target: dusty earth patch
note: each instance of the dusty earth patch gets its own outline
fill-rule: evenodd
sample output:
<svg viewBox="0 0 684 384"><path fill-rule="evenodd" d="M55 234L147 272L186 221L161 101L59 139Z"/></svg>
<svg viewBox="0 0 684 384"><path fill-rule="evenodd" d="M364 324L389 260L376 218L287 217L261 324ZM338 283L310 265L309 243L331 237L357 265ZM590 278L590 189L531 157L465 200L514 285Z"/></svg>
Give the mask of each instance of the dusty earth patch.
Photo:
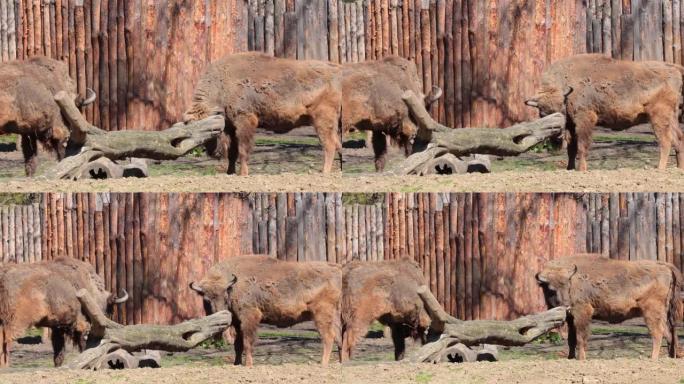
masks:
<svg viewBox="0 0 684 384"><path fill-rule="evenodd" d="M612 360L563 361L520 361L489 363L471 363L464 365L433 365L394 363L385 363L356 366L341 366L336 363L325 369L316 365L288 364L277 366L256 366L249 368L226 365L218 367L196 366L164 368L156 370L144 369L133 371L85 372L65 370L43 370L27 373L0 373L0 381L7 383L76 383L80 384L101 383L161 383L288 383L314 383L329 384L352 383L406 383L429 384L454 383L638 383L680 383L684 376L684 369L679 361L664 359L655 362L646 360L621 358Z"/></svg>
<svg viewBox="0 0 684 384"><path fill-rule="evenodd" d="M564 171L566 156L563 150L541 150L529 152L517 157L493 158L492 174L417 177L413 176L383 176L373 172L372 151L364 146L363 136L357 135L345 142L343 171L339 171L339 160L333 175L320 175L322 153L318 140L309 129L298 129L287 135L258 135L256 147L250 162L251 175L247 177L223 175L226 165L221 161L201 155L150 164L151 178L72 182L23 178L22 153L12 150L12 144L0 145L0 191L11 192L85 191L154 192L280 192L303 191L382 192L394 191L405 192L433 191L516 192L599 192L684 191L684 171L674 168L674 155L667 170L655 170L658 154L658 147L648 126L640 126L618 133L599 130L593 147L590 153L589 172ZM41 156L39 173L55 163L53 158L43 152ZM395 148L388 157L388 166L401 160L404 156Z"/></svg>
<svg viewBox="0 0 684 384"><path fill-rule="evenodd" d="M637 320L618 326L602 324L595 327L589 343L588 361L566 361L566 347L563 342L551 338L522 347L500 349L500 361L495 363L446 364L439 365L399 363L392 362L392 342L377 331L360 343L354 362L346 364L333 363L326 369L317 364L321 351L318 336L309 322L287 329L261 328L259 341L255 349L255 366L251 368L237 367L230 364L234 355L231 346L209 344L189 352L163 356L162 363L164 368L156 370L147 369L123 371L94 372L51 369L49 345L18 345L13 356L13 368L0 372L0 383L48 382L53 383L223 383L227 382L250 383L285 383L304 382L327 383L523 383L627 383L631 382L680 383L684 380L684 360L664 358L654 362L646 358L650 350L650 339L642 322ZM419 346L409 343L409 353Z"/></svg>

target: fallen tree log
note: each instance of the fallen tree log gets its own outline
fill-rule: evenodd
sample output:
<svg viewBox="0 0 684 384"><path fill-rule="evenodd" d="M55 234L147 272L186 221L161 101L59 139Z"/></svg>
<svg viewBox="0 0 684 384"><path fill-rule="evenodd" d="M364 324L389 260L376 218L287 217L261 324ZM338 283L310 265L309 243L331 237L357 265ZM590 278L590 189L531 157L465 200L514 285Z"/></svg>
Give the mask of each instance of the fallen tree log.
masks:
<svg viewBox="0 0 684 384"><path fill-rule="evenodd" d="M423 101L416 96L412 91L406 91L402 97L418 127L418 132L415 139L414 153L387 172L391 174L398 175L414 174L421 175L433 173L463 173L463 167L459 165L451 169L448 164L453 163L453 158L448 158L441 162L435 160L448 154L458 157L474 154L483 154L505 156L514 156L525 152L543 141L560 136L565 126L565 118L563 114L557 113L533 121L517 124L510 127L501 129L493 128L478 128L454 129L440 124L433 119L425 108ZM433 169L438 165L447 169Z"/></svg>
<svg viewBox="0 0 684 384"><path fill-rule="evenodd" d="M567 308L559 307L540 313L526 316L510 321L484 320L463 321L455 318L446 313L427 286L420 286L417 293L421 298L427 311L432 319L431 328L443 335L436 341L425 345L415 352L409 359L414 362L436 362L449 361L448 355L453 352L451 348L460 344L468 347L476 345L491 344L510 346L520 346L528 343L563 324L566 318Z"/></svg>
<svg viewBox="0 0 684 384"><path fill-rule="evenodd" d="M205 340L221 333L231 325L232 318L229 311L221 311L205 317L191 320L175 325L157 325L145 324L125 326L108 319L89 293L85 289L81 289L76 295L81 303L83 311L90 320L92 325L88 338L88 344L94 347L85 350L65 366L69 369L101 369L115 351L123 350L129 353L144 350L160 350L172 352L186 351L195 347Z"/></svg>
<svg viewBox="0 0 684 384"><path fill-rule="evenodd" d="M218 136L223 130L225 122L223 116L213 116L196 122L184 123L178 123L163 131L149 131L133 130L108 132L94 126L87 122L76 106L73 100L64 92L60 92L54 97L69 125L71 133L68 145L68 156L46 172L43 176L54 179L75 179L88 177L90 163L104 157L114 162L130 158L143 158L157 160L171 160L185 155L197 147ZM117 170L111 170L113 175L117 174ZM107 165L100 168L108 171Z"/></svg>

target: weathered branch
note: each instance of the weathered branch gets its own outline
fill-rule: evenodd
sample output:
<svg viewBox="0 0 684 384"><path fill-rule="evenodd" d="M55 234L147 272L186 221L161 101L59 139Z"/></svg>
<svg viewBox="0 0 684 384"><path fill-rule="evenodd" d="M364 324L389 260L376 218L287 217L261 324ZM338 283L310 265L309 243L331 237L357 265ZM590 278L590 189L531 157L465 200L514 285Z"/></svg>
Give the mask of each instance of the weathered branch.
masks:
<svg viewBox="0 0 684 384"><path fill-rule="evenodd" d="M87 122L80 112L71 98L64 92L60 92L54 97L70 127L71 133L69 144L69 148L76 148L78 153L65 159L45 174L49 178L59 178L63 179L80 177L86 164L101 157L106 157L113 161L129 158L145 158L157 160L171 160L185 155L196 147L204 144L221 133L225 123L223 116L212 116L203 120L187 123L178 123L163 131L150 131L132 130L107 132L96 127Z"/></svg>
<svg viewBox="0 0 684 384"><path fill-rule="evenodd" d="M457 344L468 346L484 344L493 344L509 346L518 346L526 344L555 328L563 324L566 318L567 308L559 307L540 313L526 316L510 321L484 320L462 321L447 314L427 286L420 286L417 292L423 301L425 307L433 320L432 327L443 335L437 342L427 344L420 349L410 359L417 362L436 361L443 358L445 350Z"/></svg>
<svg viewBox="0 0 684 384"><path fill-rule="evenodd" d="M565 118L563 114L557 113L533 121L521 123L504 129L490 128L479 128L453 129L438 123L431 117L425 108L423 101L410 91L403 94L404 101L407 105L415 122L419 127L416 139L418 146L426 149L415 153L393 168L389 173L394 174L425 174L426 163L447 153L457 156L463 156L473 154L485 154L507 156L515 156L527 151L537 144L549 139L560 135L565 125Z"/></svg>
<svg viewBox="0 0 684 384"><path fill-rule="evenodd" d="M67 365L68 368L89 369L98 369L112 352L120 349L131 352L147 349L168 351L173 352L186 351L195 347L203 341L222 332L231 325L231 314L227 311L222 311L202 318L190 320L176 325L157 325L145 324L124 326L108 319L86 290L83 289L76 293L85 313L91 321L92 325L89 339L99 340L99 344L95 347L86 350Z"/></svg>

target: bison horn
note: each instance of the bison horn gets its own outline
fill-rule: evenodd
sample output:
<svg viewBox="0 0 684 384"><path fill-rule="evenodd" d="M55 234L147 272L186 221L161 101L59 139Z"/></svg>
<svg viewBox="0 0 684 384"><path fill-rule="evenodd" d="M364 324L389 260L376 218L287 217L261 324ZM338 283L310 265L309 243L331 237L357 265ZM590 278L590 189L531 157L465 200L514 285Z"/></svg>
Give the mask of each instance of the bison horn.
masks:
<svg viewBox="0 0 684 384"><path fill-rule="evenodd" d="M539 282L537 283L548 283L548 280L541 277L539 272L535 275L535 279Z"/></svg>
<svg viewBox="0 0 684 384"><path fill-rule="evenodd" d="M190 288L195 291L199 293L199 294L203 294L204 293L201 287L197 286L195 283L196 282L191 282L189 285Z"/></svg>
<svg viewBox="0 0 684 384"><path fill-rule="evenodd" d="M86 106L93 103L96 99L97 97L96 93L90 88L86 88L86 98L80 103L80 107Z"/></svg>
<svg viewBox="0 0 684 384"><path fill-rule="evenodd" d="M229 283L228 288L229 289L234 285L236 284L238 279L237 276L233 275L233 278L231 282Z"/></svg>
<svg viewBox="0 0 684 384"><path fill-rule="evenodd" d="M123 291L124 295L115 299L114 302L115 304L119 304L123 303L127 301L129 297L128 292L124 289L122 287L122 293Z"/></svg>
<svg viewBox="0 0 684 384"><path fill-rule="evenodd" d="M533 99L530 99L525 101L525 104L532 107L538 107L539 105L537 101Z"/></svg>
<svg viewBox="0 0 684 384"><path fill-rule="evenodd" d="M443 92L441 88L437 86L432 86L431 92L424 98L424 102L427 108L430 105L435 102L442 96Z"/></svg>
<svg viewBox="0 0 684 384"><path fill-rule="evenodd" d="M564 90L564 97L566 97L574 91L573 87L569 86L567 86Z"/></svg>

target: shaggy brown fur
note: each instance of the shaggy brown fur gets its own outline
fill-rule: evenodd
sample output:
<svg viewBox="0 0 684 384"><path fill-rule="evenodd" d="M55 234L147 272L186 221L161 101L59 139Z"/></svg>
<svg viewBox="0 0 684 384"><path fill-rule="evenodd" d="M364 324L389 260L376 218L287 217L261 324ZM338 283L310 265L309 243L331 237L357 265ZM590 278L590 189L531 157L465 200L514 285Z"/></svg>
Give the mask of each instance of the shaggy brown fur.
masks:
<svg viewBox="0 0 684 384"><path fill-rule="evenodd" d="M54 99L54 95L60 91L66 91L74 97L77 105L84 106L95 99L85 100L78 95L76 83L68 74L68 67L65 63L43 57L35 57L25 61L14 61L2 64L0 68L0 134L21 134L22 149L25 161L25 168L27 176L32 176L35 172L37 165L37 146L39 141L47 150L56 151L60 160L64 157L66 143L70 133L62 118L60 110Z"/></svg>
<svg viewBox="0 0 684 384"><path fill-rule="evenodd" d="M231 311L236 334L235 341L235 365L241 364L243 351L246 355L245 365L249 366L253 365L253 349L257 336L258 325L262 322L280 327L286 327L305 321L313 320L322 338L323 346L322 364L327 366L332 350L333 342L341 345L340 309L342 278L341 267L323 262L296 262L282 261L263 255L244 255L229 259L214 266L200 282L191 284L191 288L198 292L203 298L207 312L211 313L227 309Z"/></svg>
<svg viewBox="0 0 684 384"><path fill-rule="evenodd" d="M681 274L674 265L663 262L647 260L634 261L614 260L594 255L582 255L549 261L535 277L542 288L548 307L568 306L568 334L569 358L586 359L586 344L590 333L591 318L616 323L636 317L643 317L652 337L652 359L658 359L663 333L668 341L670 357L677 357L677 337L675 325L682 317L682 305L679 295L683 283Z"/></svg>
<svg viewBox="0 0 684 384"><path fill-rule="evenodd" d="M622 130L638 124L650 122L660 145L659 169L666 168L671 148L676 150L678 168L684 168L684 141L678 123L679 109L682 99L682 68L674 65L658 62L636 62L615 60L599 54L583 54L560 60L551 65L543 74L540 88L537 94L525 103L539 109L541 116L561 111L567 116L568 169L575 169L575 159L579 158L579 170L587 170L587 155L591 142L593 126L599 125L615 130Z"/></svg>
<svg viewBox="0 0 684 384"><path fill-rule="evenodd" d="M392 260L379 262L351 262L343 267L343 293L342 316L343 332L342 361L350 360L354 348L359 339L365 335L371 323L376 320L391 328L396 360L403 359L405 348L405 337L412 336L425 342L425 332L431 321L417 292L418 287L426 283L419 265L410 260Z"/></svg>
<svg viewBox="0 0 684 384"><path fill-rule="evenodd" d="M387 150L387 135L404 148L406 155L410 154L411 146L411 141L417 132L417 125L412 121L408 108L402 99L403 93L408 90L413 91L417 95L424 98L427 107L441 96L441 91L437 88L428 96L423 96L421 82L415 65L412 61L396 56L388 56L381 60L350 64L344 64L342 72L342 124L343 132L347 133L353 128L373 132L372 141L375 157L375 166L377 171L383 171Z"/></svg>
<svg viewBox="0 0 684 384"><path fill-rule="evenodd" d="M2 349L0 353L0 366L8 367L11 343L17 337L22 336L30 326L50 327L52 331L53 357L55 366L61 366L65 352L65 337L69 335L82 351L85 346L85 336L90 328L89 322L81 311L80 303L75 294L80 289L87 289L104 311L108 311L117 299L106 290L102 279L90 264L71 258L61 258L56 260L29 264L5 264L0 267L0 338Z"/></svg>
<svg viewBox="0 0 684 384"><path fill-rule="evenodd" d="M228 151L228 174L235 173L238 157L240 161L240 175L247 175L249 156L253 148L254 135L257 126L281 134L301 126L313 125L324 149L323 173L331 172L335 152L341 149L339 126L339 111L341 92L338 79L339 65L313 60L302 61L272 57L261 53L247 52L228 56L210 65L197 86L191 106L184 116L185 122L198 120L217 114L225 114Z"/></svg>

